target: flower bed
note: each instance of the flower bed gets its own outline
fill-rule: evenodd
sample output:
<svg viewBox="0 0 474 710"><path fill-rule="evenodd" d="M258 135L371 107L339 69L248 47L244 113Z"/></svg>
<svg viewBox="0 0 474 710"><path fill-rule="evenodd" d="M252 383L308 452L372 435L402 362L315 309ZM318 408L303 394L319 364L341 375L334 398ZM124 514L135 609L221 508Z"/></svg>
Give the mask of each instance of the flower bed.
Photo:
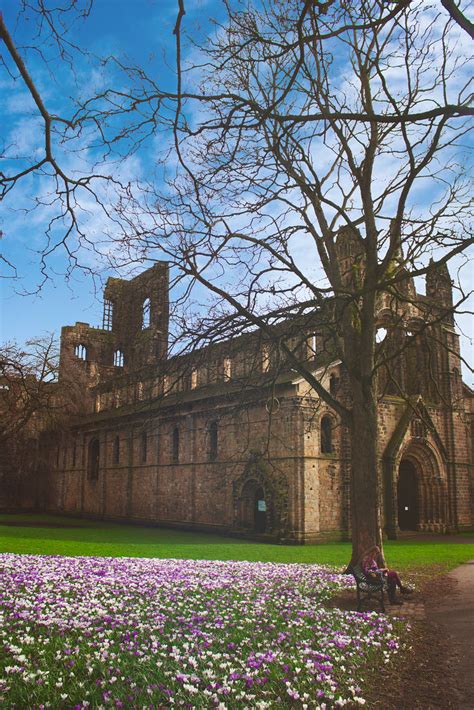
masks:
<svg viewBox="0 0 474 710"><path fill-rule="evenodd" d="M0 554L0 702L2 706L23 708L142 707L156 708L165 706L238 708L297 707L333 707L365 703L358 684L368 665L390 657L400 648L394 621L374 613L343 612L323 606L333 592L352 586L352 580L316 565L115 558L77 558Z"/></svg>

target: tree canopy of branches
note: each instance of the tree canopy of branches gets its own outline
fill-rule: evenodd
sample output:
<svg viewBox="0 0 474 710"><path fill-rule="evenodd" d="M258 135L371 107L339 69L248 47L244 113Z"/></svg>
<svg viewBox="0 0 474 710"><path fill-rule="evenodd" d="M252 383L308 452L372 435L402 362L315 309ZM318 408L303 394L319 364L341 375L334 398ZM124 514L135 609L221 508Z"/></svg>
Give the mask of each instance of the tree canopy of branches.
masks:
<svg viewBox="0 0 474 710"><path fill-rule="evenodd" d="M176 26L177 88L167 92L140 67L120 65L121 89L111 87L82 102L68 127L97 125L104 150L137 150L145 138L167 129L172 135L177 170L166 186L148 184L134 200L129 188L115 206L115 224L120 224L119 244L133 258L165 254L180 270L189 288L198 283L215 297L215 307L204 320L208 331L259 327L269 340L277 338L286 365L300 373L350 430L352 439L352 522L354 559L381 537L376 374L387 354L375 344L383 303L391 303L402 326L411 302L409 280L464 254L469 245L469 189L464 147L473 113L465 44L473 26L453 3L372 0L319 2L294 0L265 0L249 5L225 1L226 15L209 42L194 49L192 62L184 59L185 2L179 1ZM317 311L331 334L333 352L342 364L350 383L351 401L344 404L327 390L274 326ZM350 253L343 258L340 237L349 234ZM456 306L464 302L467 294L460 289Z"/></svg>
<svg viewBox="0 0 474 710"><path fill-rule="evenodd" d="M268 1L240 11L227 4L228 16L189 73L197 72L200 79L193 90L185 74L175 121L176 150L182 169L169 192L160 196L148 215L156 229L147 232L143 221L139 241L146 250L160 244L190 277L213 293L225 312L214 321L258 327L272 340L274 324L316 310L331 334L333 351L348 375L352 400L344 404L328 392L278 333L278 343L286 364L299 372L351 431L353 558L359 559L362 551L380 539L380 485L376 375L388 353L375 345L380 315L387 301L401 323L409 321L410 279L430 270L446 263L469 247L469 192L466 171L461 156L469 126L468 77L458 27L436 8L420 3L346 2L302 3ZM350 255L342 253L339 238L349 233Z"/></svg>

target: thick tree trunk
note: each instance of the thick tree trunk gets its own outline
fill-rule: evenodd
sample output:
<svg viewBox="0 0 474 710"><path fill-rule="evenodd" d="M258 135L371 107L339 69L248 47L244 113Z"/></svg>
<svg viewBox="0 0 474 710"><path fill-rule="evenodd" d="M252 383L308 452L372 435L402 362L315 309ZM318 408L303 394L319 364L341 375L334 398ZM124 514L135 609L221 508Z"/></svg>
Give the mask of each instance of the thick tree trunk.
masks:
<svg viewBox="0 0 474 710"><path fill-rule="evenodd" d="M377 406L372 384L364 384L359 381L352 382L353 406L351 429L351 513L352 535L352 563L358 563L367 549L376 544L381 547L381 557L383 558L380 517L380 478L378 450Z"/></svg>

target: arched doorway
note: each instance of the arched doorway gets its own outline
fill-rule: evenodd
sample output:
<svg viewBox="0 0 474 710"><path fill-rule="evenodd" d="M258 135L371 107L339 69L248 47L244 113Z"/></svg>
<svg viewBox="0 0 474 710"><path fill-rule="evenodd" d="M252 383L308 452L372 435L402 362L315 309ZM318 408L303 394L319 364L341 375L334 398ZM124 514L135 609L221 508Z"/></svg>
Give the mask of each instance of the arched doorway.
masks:
<svg viewBox="0 0 474 710"><path fill-rule="evenodd" d="M401 530L417 530L419 526L419 504L418 481L417 472L414 464L408 459L402 459L400 464L397 490L398 504L398 525Z"/></svg>
<svg viewBox="0 0 474 710"><path fill-rule="evenodd" d="M266 532L267 526L267 502L265 499L265 493L263 488L256 480L248 480L243 487L240 497L239 503L240 511L240 526L250 531L262 534Z"/></svg>

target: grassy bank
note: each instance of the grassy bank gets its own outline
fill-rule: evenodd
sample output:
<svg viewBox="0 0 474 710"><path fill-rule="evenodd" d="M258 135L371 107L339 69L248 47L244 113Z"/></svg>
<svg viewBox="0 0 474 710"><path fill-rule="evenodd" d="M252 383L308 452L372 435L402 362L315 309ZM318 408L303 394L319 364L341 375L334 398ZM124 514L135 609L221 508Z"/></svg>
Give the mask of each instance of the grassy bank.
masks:
<svg viewBox="0 0 474 710"><path fill-rule="evenodd" d="M117 524L43 515L0 515L0 552L49 555L172 558L180 559L237 560L291 563L317 563L340 567L346 564L350 556L350 543L330 543L300 546L264 544L210 534ZM474 557L474 537L473 544L458 544L454 542L434 542L430 540L409 539L397 541L387 541L385 545L386 559L391 566L404 569L432 565L453 568Z"/></svg>

